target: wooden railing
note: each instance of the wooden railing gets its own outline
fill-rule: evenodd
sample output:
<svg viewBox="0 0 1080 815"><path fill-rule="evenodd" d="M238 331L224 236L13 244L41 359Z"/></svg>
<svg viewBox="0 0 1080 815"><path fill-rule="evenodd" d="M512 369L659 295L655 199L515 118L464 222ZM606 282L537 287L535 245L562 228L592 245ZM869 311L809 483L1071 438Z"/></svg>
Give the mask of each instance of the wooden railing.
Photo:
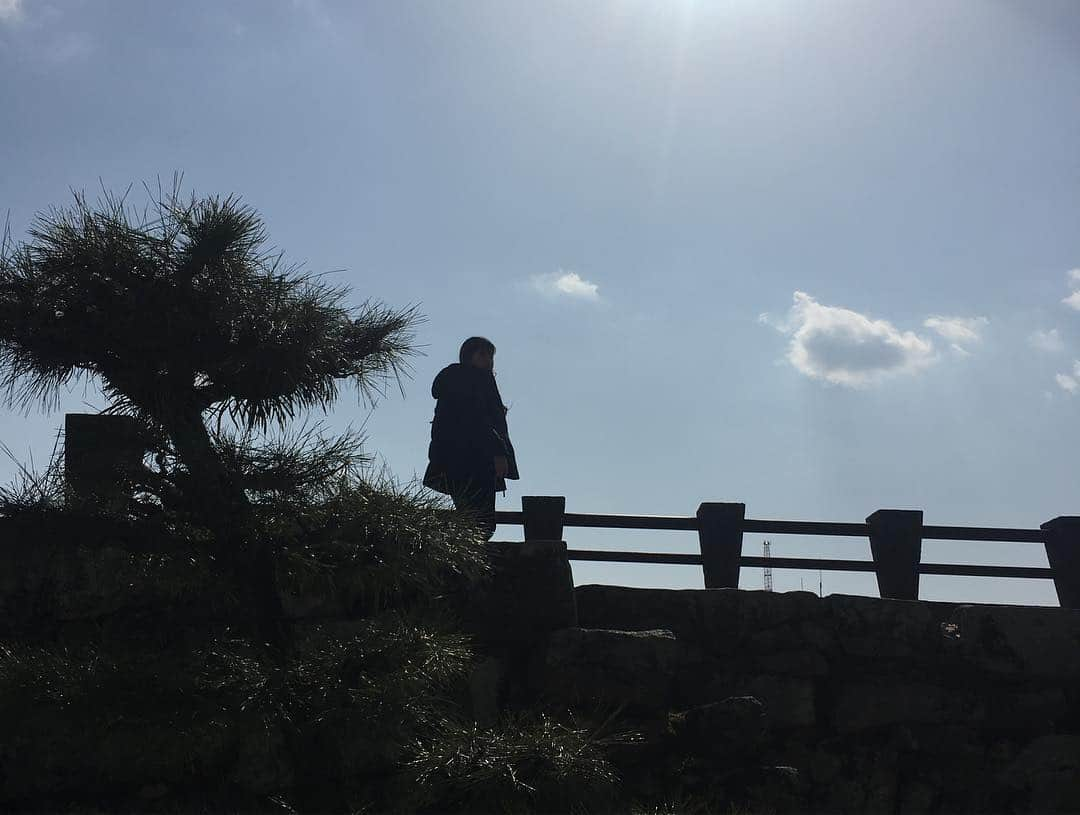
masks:
<svg viewBox="0 0 1080 815"><path fill-rule="evenodd" d="M563 540L564 527L697 531L700 553L670 553L568 549L569 559L580 561L701 565L706 588L738 588L740 567L874 572L882 598L917 600L920 574L1048 579L1053 580L1061 607L1080 608L1080 517L1062 516L1045 523L1038 529L1021 529L924 525L921 510L877 510L862 523L841 523L752 519L745 517L744 503L702 503L693 517L578 513L565 513L565 497L523 496L522 511L497 511L497 524L524 525L524 540ZM1043 544L1050 568L921 563L922 540L985 541ZM871 561L806 558L743 556L742 545L743 533L822 535L870 538Z"/></svg>

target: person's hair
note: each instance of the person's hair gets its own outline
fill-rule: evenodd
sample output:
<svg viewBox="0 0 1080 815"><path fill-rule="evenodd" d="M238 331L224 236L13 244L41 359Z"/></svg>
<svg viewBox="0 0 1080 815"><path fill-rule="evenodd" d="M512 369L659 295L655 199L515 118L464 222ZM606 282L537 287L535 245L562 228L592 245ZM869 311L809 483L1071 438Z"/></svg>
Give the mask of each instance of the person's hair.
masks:
<svg viewBox="0 0 1080 815"><path fill-rule="evenodd" d="M485 351L494 354L496 349L494 344L489 340L483 337L470 337L462 343L459 353L459 362L462 364L468 364L476 351Z"/></svg>

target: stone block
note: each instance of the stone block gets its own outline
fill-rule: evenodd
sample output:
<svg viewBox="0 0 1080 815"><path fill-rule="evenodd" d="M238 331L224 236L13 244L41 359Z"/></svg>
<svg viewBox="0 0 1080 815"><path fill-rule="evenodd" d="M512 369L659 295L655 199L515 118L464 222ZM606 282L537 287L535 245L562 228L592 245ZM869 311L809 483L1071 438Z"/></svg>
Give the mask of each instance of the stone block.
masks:
<svg viewBox="0 0 1080 815"><path fill-rule="evenodd" d="M547 701L572 706L625 706L633 711L666 712L676 704L677 676L683 672L700 670L701 655L678 641L670 631L620 631L571 628L555 632L548 640L545 657L543 689Z"/></svg>
<svg viewBox="0 0 1080 815"><path fill-rule="evenodd" d="M1058 687L1030 690L992 690L987 694L985 724L988 729L1027 731L1034 733L1046 733L1054 730L1058 722L1068 718L1068 700L1063 690Z"/></svg>
<svg viewBox="0 0 1080 815"><path fill-rule="evenodd" d="M489 576L469 594L464 614L467 630L473 633L480 649L518 648L529 643L539 643L552 631L577 625L578 620L571 569L566 554L566 543L559 541L532 541L524 543L492 542L487 545L493 567Z"/></svg>
<svg viewBox="0 0 1080 815"><path fill-rule="evenodd" d="M943 722L943 693L940 688L929 684L900 683L884 679L844 683L839 690L832 713L832 726L840 733L903 723L938 724Z"/></svg>
<svg viewBox="0 0 1080 815"><path fill-rule="evenodd" d="M817 740L807 755L805 763L797 765L808 782L810 804L805 811L810 812L833 813L896 813L901 786L901 751L889 741L876 740L869 743L852 742L845 738L841 740Z"/></svg>
<svg viewBox="0 0 1080 815"><path fill-rule="evenodd" d="M826 676L829 672L829 665L825 657L820 651L808 648L796 648L788 650L784 650L760 654L753 658L753 667L761 673L809 678Z"/></svg>
<svg viewBox="0 0 1080 815"><path fill-rule="evenodd" d="M975 605L964 605L955 608L947 621L956 627L954 633L960 660L980 671L1021 675L1028 679L1039 677L1080 681L1080 610L1036 607Z"/></svg>
<svg viewBox="0 0 1080 815"><path fill-rule="evenodd" d="M801 815L806 812L806 789L801 774L797 768L786 766L766 766L756 768L740 774L738 778L732 779L738 786L737 796L744 801L751 812L767 812L776 815Z"/></svg>
<svg viewBox="0 0 1080 815"><path fill-rule="evenodd" d="M1027 745L1005 771L1003 781L1008 787L1021 791L1027 800L1027 811L1042 813L1074 813L1080 810L1080 735L1044 735L1036 738Z"/></svg>
<svg viewBox="0 0 1080 815"><path fill-rule="evenodd" d="M767 722L770 728L782 730L815 726L817 719L815 681L806 678L764 674L758 675L725 677L717 679L713 687L714 698L730 695L751 696L764 703Z"/></svg>
<svg viewBox="0 0 1080 815"><path fill-rule="evenodd" d="M506 674L506 667L502 660L490 657L481 660L475 665L470 673L468 681L470 705L474 721L481 727L491 727L497 720L501 704Z"/></svg>
<svg viewBox="0 0 1080 815"><path fill-rule="evenodd" d="M787 621L777 626L759 631L747 630L738 644L737 654L748 653L758 655L767 655L809 650L818 652L825 659L840 652L839 638L823 618L813 618L804 620L796 619Z"/></svg>
<svg viewBox="0 0 1080 815"><path fill-rule="evenodd" d="M764 705L756 697L741 697L733 697L673 714L670 720L671 729L675 740L675 748L683 754L698 757L709 757L724 761L735 759L748 760L760 750L766 727L766 714Z"/></svg>
<svg viewBox="0 0 1080 815"><path fill-rule="evenodd" d="M844 683L837 690L830 723L840 733L893 725L983 724L988 714L988 697L970 689L951 689L925 682L899 680L885 677Z"/></svg>
<svg viewBox="0 0 1080 815"><path fill-rule="evenodd" d="M575 589L579 623L584 628L632 631L669 630L681 639L699 639L702 632L702 590L649 589L602 585L582 585Z"/></svg>
<svg viewBox="0 0 1080 815"><path fill-rule="evenodd" d="M722 654L739 649L744 641L762 636L763 632L789 632L793 642L796 628L801 624L819 617L823 612L822 600L809 592L778 593L759 591L745 591L734 589L714 589L701 592L702 614L701 644L713 653Z"/></svg>
<svg viewBox="0 0 1080 815"><path fill-rule="evenodd" d="M942 622L948 618L954 606L949 604L840 595L832 595L825 599L829 610L824 623L836 638L838 650L845 662L855 668L874 664L890 672L922 672L925 667L940 664L953 649L942 633Z"/></svg>

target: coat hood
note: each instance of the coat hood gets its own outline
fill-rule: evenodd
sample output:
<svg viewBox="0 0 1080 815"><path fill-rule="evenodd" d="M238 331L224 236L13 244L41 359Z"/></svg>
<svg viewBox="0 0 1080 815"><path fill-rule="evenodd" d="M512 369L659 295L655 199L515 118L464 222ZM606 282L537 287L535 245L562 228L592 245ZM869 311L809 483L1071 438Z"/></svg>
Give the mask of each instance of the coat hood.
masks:
<svg viewBox="0 0 1080 815"><path fill-rule="evenodd" d="M431 390L432 398L439 399L452 393L460 393L474 388L487 377L493 379L490 373L471 365L467 366L460 363L453 363L443 368L436 376L433 382Z"/></svg>

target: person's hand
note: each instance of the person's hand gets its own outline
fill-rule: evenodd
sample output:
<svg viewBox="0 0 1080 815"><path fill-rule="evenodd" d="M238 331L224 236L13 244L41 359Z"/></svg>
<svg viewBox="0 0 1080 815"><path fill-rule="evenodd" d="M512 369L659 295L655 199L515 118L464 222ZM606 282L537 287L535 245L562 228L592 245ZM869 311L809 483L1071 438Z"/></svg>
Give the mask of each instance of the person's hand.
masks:
<svg viewBox="0 0 1080 815"><path fill-rule="evenodd" d="M505 477L508 472L508 460L506 456L494 456L494 464L496 477Z"/></svg>

